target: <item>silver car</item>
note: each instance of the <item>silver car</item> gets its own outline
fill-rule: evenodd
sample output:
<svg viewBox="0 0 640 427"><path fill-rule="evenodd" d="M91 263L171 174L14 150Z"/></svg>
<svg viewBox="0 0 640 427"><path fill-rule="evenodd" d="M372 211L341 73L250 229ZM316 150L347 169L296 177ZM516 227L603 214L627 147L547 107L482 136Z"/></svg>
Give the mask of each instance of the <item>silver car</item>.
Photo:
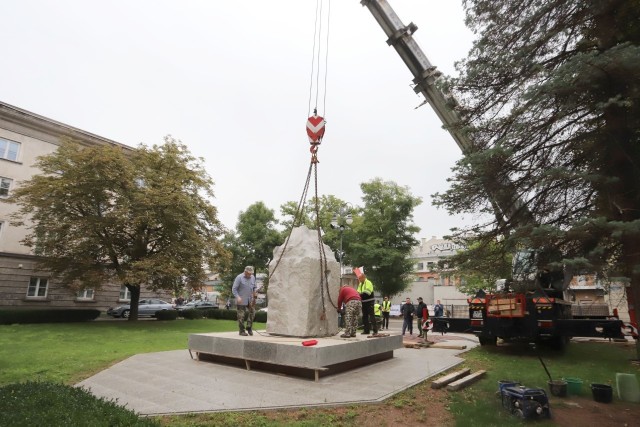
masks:
<svg viewBox="0 0 640 427"><path fill-rule="evenodd" d="M174 309L173 304L167 302L159 299L144 299L139 301L138 310L138 316L154 316L156 311L163 310L170 310ZM131 309L129 304L124 304L119 306L110 308L107 310L107 314L116 318L120 317L125 318L129 317Z"/></svg>

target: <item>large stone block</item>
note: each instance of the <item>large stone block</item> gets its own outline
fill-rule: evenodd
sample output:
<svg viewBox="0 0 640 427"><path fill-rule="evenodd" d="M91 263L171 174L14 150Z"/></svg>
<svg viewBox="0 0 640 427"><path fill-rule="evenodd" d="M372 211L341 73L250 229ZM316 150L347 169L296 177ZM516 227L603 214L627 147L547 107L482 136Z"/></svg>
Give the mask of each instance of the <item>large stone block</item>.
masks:
<svg viewBox="0 0 640 427"><path fill-rule="evenodd" d="M321 257L317 231L302 226L293 229L283 255L284 245L275 248L273 259L269 265L270 277L268 290L269 310L267 324L267 332L276 335L299 337L325 337L337 334L338 328L336 307L340 283L340 265L335 259L331 248L323 243L323 252L326 256L327 275L323 275L325 264Z"/></svg>

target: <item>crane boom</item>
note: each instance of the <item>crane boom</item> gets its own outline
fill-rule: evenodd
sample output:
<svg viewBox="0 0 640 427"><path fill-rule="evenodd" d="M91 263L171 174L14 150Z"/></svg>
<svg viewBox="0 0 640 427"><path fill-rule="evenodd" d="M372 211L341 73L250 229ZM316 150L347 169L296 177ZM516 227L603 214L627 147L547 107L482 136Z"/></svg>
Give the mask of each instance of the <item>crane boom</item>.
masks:
<svg viewBox="0 0 640 427"><path fill-rule="evenodd" d="M415 92L422 94L441 120L461 150L465 154L472 152L473 145L467 136L457 126L460 122L460 115L454 110L458 104L457 100L450 94L442 92L434 83L441 74L429 60L412 36L418 28L413 22L405 26L386 0L361 0L361 4L367 7L388 37L387 44L394 48L414 76Z"/></svg>
<svg viewBox="0 0 640 427"><path fill-rule="evenodd" d="M473 153L476 149L466 133L460 128L461 118L455 108L460 104L452 94L443 92L435 83L442 74L428 59L413 37L418 28L413 22L405 26L386 0L361 0L361 4L367 7L388 37L387 44L394 48L414 76L414 91L423 95L447 129L464 155ZM484 184L497 221L501 224L514 223L522 225L535 224L534 216L519 196L514 185L506 176L494 176L486 178Z"/></svg>

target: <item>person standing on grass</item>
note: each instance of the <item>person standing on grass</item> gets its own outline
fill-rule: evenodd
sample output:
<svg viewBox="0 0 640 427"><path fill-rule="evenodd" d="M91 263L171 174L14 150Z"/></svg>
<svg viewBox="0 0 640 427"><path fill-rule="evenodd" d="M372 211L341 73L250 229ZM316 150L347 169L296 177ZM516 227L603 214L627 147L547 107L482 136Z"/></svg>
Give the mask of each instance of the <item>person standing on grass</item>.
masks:
<svg viewBox="0 0 640 427"><path fill-rule="evenodd" d="M253 335L252 329L252 325L255 314L255 298L257 297L254 270L252 266L246 266L243 273L239 274L235 279L232 288L232 293L236 299L237 307L237 317L239 328L239 335L244 336ZM245 328L245 316L246 318L246 331Z"/></svg>
<svg viewBox="0 0 640 427"><path fill-rule="evenodd" d="M344 306L344 316L343 323L345 332L339 337L346 338L356 337L356 332L358 324L358 316L362 309L361 297L355 289L345 284L343 284L340 289L337 306L338 306L338 313L340 313L340 307Z"/></svg>
<svg viewBox="0 0 640 427"><path fill-rule="evenodd" d="M404 336L407 329L408 329L411 336L413 333L413 318L415 314L415 306L411 303L411 299L407 297L405 304L401 308L401 313L403 316L402 336Z"/></svg>

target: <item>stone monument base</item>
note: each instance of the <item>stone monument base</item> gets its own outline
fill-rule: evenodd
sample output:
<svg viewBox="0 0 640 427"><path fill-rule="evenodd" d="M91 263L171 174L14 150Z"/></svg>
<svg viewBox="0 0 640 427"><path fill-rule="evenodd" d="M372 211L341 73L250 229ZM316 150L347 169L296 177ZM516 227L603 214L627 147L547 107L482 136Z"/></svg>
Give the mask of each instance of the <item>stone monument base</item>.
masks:
<svg viewBox="0 0 640 427"><path fill-rule="evenodd" d="M268 372L281 373L318 380L320 376L328 376L392 358L394 350L403 347L402 336L398 335L368 339L366 335L359 335L355 338L344 339L337 336L333 337L314 338L318 343L309 347L301 344L308 339L290 337L272 336L260 331L254 331L254 336L241 336L234 332L189 334L188 347L191 356L199 360L240 366L248 370L255 369Z"/></svg>

